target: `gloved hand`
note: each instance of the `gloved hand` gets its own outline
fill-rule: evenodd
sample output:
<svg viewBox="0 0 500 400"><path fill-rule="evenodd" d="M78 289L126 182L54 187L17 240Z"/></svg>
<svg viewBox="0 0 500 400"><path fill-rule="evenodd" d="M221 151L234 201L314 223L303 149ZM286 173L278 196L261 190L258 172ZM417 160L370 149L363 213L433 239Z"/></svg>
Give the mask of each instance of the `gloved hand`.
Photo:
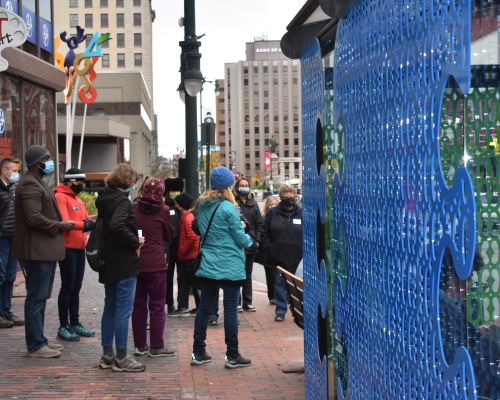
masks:
<svg viewBox="0 0 500 400"><path fill-rule="evenodd" d="M84 224L83 232L87 232L92 230L95 225L95 221L91 220L83 220Z"/></svg>

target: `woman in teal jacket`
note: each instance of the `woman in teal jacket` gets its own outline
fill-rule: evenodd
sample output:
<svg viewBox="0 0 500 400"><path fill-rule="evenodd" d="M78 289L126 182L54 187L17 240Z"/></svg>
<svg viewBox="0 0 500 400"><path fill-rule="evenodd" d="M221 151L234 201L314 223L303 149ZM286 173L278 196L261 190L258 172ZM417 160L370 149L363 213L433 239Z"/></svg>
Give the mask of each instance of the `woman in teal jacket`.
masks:
<svg viewBox="0 0 500 400"><path fill-rule="evenodd" d="M231 187L234 183L234 176L226 167L217 167L212 172L210 178L211 189L203 193L198 200L195 206L201 238L203 245L201 266L195 275L200 279L201 295L200 305L195 319L193 353L191 361L191 365L199 365L213 361L211 357L207 354L205 341L208 321L214 302L218 295L221 286L224 293L224 319L225 341L227 346L225 367L230 368L245 367L251 365L251 361L242 357L239 353L238 344L238 331L237 308L240 289L246 277L245 268L245 256L244 249L253 247L253 239L245 233L239 214L237 204L231 191ZM207 234L207 230L212 214L213 219Z"/></svg>

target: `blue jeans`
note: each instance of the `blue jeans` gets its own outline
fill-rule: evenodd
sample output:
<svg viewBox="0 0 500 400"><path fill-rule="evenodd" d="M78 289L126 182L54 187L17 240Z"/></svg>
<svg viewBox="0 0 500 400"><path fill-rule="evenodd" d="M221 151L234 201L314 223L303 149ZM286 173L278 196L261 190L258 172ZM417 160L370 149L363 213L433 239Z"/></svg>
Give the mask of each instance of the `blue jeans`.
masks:
<svg viewBox="0 0 500 400"><path fill-rule="evenodd" d="M15 282L17 273L17 260L10 257L12 245L12 240L0 238L0 316L10 318L14 315L11 311L11 303L13 288L13 283Z"/></svg>
<svg viewBox="0 0 500 400"><path fill-rule="evenodd" d="M274 276L274 295L276 306L276 315L280 314L285 315L287 311L287 303L286 298L285 285L282 279L281 275L276 267L272 267Z"/></svg>
<svg viewBox="0 0 500 400"><path fill-rule="evenodd" d="M48 340L44 335L44 319L45 315L46 301L50 298L54 281L56 266L56 261L51 261L20 260L21 266L26 270L26 297L24 310L25 316L25 325L26 341L28 352L35 352L48 344Z"/></svg>
<svg viewBox="0 0 500 400"><path fill-rule="evenodd" d="M66 256L64 260L59 262L59 266L61 279L61 286L58 298L58 305L60 325L62 327L67 325L76 326L79 322L79 295L82 285L85 269L85 250L70 249L66 249ZM68 318L68 311L69 313L69 321Z"/></svg>
<svg viewBox="0 0 500 400"><path fill-rule="evenodd" d="M112 346L114 337L117 349L126 349L127 347L129 325L129 321L133 308L135 296L137 276L133 276L125 278L114 284L105 284L105 301L101 324L102 336L102 346Z"/></svg>
<svg viewBox="0 0 500 400"><path fill-rule="evenodd" d="M206 351L206 333L208 325L208 320L219 292L220 284L216 281L212 282L202 281L201 286L201 294L200 305L196 315L194 327L194 334L193 353L198 354L204 354ZM237 307L240 290L240 288L226 285L222 285L224 295L223 299L224 311L224 321L225 341L227 348L226 355L229 357L235 357L239 354L238 347L238 328Z"/></svg>

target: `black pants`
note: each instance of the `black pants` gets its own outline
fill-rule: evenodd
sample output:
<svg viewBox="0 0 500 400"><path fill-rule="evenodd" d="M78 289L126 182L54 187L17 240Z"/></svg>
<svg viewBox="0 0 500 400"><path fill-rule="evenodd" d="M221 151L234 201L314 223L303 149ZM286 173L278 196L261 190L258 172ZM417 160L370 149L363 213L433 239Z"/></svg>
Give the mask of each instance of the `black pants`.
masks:
<svg viewBox="0 0 500 400"><path fill-rule="evenodd" d="M274 277L273 268L269 266L264 266L266 279L267 291L268 299L270 300L274 300L274 283L275 285Z"/></svg>
<svg viewBox="0 0 500 400"><path fill-rule="evenodd" d="M242 287L242 291L243 307L248 307L246 306L252 305L252 279L253 265L255 257L255 254L246 254L246 261L245 265L246 277L245 281ZM239 303L241 305L241 297Z"/></svg>
<svg viewBox="0 0 500 400"><path fill-rule="evenodd" d="M60 326L65 326L70 324L75 327L79 322L79 295L82 285L85 269L85 250L66 249L66 255L64 260L59 262L59 266L61 279L61 287L58 298L58 303ZM69 322L68 319L68 311L69 313Z"/></svg>
<svg viewBox="0 0 500 400"><path fill-rule="evenodd" d="M196 308L199 308L200 298L198 292L198 284L197 279L195 275L195 270L194 265L195 259L191 259L193 260L178 261L177 271L178 287L178 309L189 309L189 296L190 288L193 287L193 296L194 294Z"/></svg>

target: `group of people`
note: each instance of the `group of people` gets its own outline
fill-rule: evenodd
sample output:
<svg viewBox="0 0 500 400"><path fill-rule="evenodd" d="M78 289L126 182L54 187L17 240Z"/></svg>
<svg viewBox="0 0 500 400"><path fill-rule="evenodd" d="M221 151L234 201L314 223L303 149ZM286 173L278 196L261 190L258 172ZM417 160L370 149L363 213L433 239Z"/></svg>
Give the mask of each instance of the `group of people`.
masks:
<svg viewBox="0 0 500 400"><path fill-rule="evenodd" d="M283 321L287 309L284 286L275 266L281 266L294 273L302 257L302 210L294 201L296 193L292 186L282 186L278 198L267 199L262 215L246 178L236 180L231 171L224 167L215 168L210 175L211 188L202 194L194 205L192 195L183 191L183 182L178 179L145 179L134 202L129 201L139 177L136 171L128 164L119 164L105 179L106 188L98 194L96 205L103 229L102 268L99 272L99 282L104 285L105 297L101 326L103 353L99 365L104 370L142 372L146 367L127 351L128 327L131 316L136 356L167 357L175 355L175 351L165 346L164 335L166 312L173 317L195 315L192 365L200 365L213 360L206 352L207 326L218 324L218 306L219 288L223 290L224 328L227 347L225 367L230 368L251 366L251 361L240 354L238 342L238 311L257 311L252 303L252 267L257 257L265 266L271 304L276 304L276 321ZM79 319L79 295L84 276L87 236L96 226L78 195L81 191L86 177L82 170L71 168L65 173L63 181L52 191L45 182L44 177L54 172L54 163L48 150L41 146L31 146L25 153L27 172L19 179L17 160L5 159L0 163L0 329L25 323L11 312L12 287L17 273L17 259L26 273L25 327L28 356L45 358L60 357L64 345L48 341L44 334L45 303L51 294L58 261L62 283L58 299L60 326L56 337L72 342L96 333L84 327ZM175 267L177 269L178 289L177 308L174 307L173 280ZM195 308L190 311L188 302L191 289L195 297ZM147 340L148 317L150 334L149 345Z"/></svg>

